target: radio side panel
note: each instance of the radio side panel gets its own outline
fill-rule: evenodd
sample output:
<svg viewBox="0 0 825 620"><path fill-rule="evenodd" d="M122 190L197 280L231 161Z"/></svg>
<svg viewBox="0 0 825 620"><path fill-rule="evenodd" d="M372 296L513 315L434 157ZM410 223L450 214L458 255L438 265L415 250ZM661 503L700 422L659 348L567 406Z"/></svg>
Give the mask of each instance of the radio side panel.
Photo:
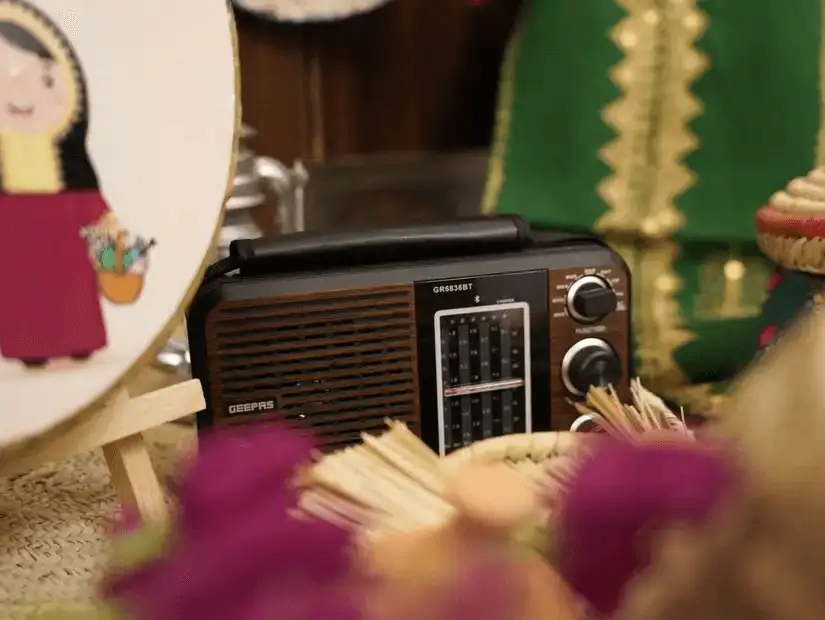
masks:
<svg viewBox="0 0 825 620"><path fill-rule="evenodd" d="M224 290L223 282L219 280L202 284L192 301L186 313L186 324L192 377L200 381L206 403L206 408L195 413L196 417L198 428L207 428L212 426L213 418L210 408L211 395L214 388L209 376L210 357L206 341L206 328L208 318L213 309L219 306L223 301L222 294Z"/></svg>

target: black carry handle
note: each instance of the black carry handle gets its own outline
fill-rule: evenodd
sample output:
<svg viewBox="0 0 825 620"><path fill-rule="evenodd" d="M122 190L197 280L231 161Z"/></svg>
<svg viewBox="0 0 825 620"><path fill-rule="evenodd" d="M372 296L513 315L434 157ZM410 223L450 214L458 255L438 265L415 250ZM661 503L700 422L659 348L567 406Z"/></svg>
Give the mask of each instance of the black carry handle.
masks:
<svg viewBox="0 0 825 620"><path fill-rule="evenodd" d="M229 252L230 258L243 275L269 274L323 268L391 262L409 259L429 259L522 249L532 243L532 235L528 224L516 216L485 216L462 219L447 223L340 233L295 233L274 239L235 240L230 243Z"/></svg>

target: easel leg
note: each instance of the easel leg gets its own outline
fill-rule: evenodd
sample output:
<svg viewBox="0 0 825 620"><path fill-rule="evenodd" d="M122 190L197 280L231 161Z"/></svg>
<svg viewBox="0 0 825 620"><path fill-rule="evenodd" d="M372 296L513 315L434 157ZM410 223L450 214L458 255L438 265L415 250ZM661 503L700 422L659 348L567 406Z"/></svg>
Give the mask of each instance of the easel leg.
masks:
<svg viewBox="0 0 825 620"><path fill-rule="evenodd" d="M168 520L168 511L161 486L149 456L145 440L140 433L108 444L102 447L111 475L112 482L124 506L130 506L136 508L142 520L156 522Z"/></svg>

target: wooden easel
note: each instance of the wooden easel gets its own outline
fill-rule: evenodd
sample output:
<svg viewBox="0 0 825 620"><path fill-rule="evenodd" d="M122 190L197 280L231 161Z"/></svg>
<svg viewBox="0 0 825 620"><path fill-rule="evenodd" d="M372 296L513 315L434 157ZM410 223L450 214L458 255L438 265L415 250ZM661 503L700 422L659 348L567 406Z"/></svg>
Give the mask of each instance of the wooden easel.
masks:
<svg viewBox="0 0 825 620"><path fill-rule="evenodd" d="M144 520L165 521L169 516L162 488L150 459L143 433L150 429L194 413L205 406L202 389L199 380L191 380L133 398L122 388L106 404L93 412L87 412L64 432L48 441L38 442L20 452L15 451L8 459L0 454L0 478L31 470L44 463L62 460L73 455L102 448L111 474L112 482L123 504L135 507Z"/></svg>

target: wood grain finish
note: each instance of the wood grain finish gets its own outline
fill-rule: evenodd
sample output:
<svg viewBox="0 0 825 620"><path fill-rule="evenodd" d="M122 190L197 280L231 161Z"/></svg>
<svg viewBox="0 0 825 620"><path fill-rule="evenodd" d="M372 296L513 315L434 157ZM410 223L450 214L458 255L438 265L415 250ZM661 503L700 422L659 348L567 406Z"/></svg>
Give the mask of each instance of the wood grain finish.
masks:
<svg viewBox="0 0 825 620"><path fill-rule="evenodd" d="M501 58L519 5L512 0L494 0L475 6L467 0L427 0L395 0L373 12L333 23L308 25L275 24L237 11L245 122L260 131L255 145L259 152L288 161L299 157L310 163L343 156L388 152L461 150L486 146L490 142Z"/></svg>
<svg viewBox="0 0 825 620"><path fill-rule="evenodd" d="M307 51L310 41L306 28L285 24L272 23L240 11L236 11L241 79L243 113L244 121L256 129L258 133L251 145L259 152L290 161L294 158L308 158L311 154L312 135L317 132L311 125L308 112L310 106Z"/></svg>
<svg viewBox="0 0 825 620"><path fill-rule="evenodd" d="M414 289L411 284L285 296L222 304L210 313L206 326L206 346L210 357L209 374L210 407L217 427L262 420L283 420L312 431L325 449L336 449L359 441L362 432L381 432L386 417L405 421L416 434L421 424ZM562 357L576 342L588 337L597 337L610 344L621 360L625 371L617 388L623 401L629 399L629 378L630 342L627 275L614 265L591 269L549 271L549 371L551 430L568 430L577 415L561 377ZM565 296L568 286L580 276L596 273L609 281L617 294L619 309L599 322L583 325L566 313ZM229 411L229 407L271 401L270 411Z"/></svg>
<svg viewBox="0 0 825 620"><path fill-rule="evenodd" d="M615 386L621 398L626 401L630 398L628 370L630 366L630 337L629 314L625 307L628 297L628 282L625 273L614 265L584 270L578 269L551 271L549 277L550 369L550 401L552 430L567 430L579 415L569 400L577 400L563 385L561 368L564 355L576 343L584 338L591 337L602 339L612 347L622 362L624 371L619 385ZM568 287L579 277L594 273L602 276L610 282L616 292L619 309L598 322L584 325L568 315L565 304L565 297Z"/></svg>
<svg viewBox="0 0 825 620"><path fill-rule="evenodd" d="M414 292L413 286L390 286L375 288L326 292L223 304L210 313L206 333L207 349L213 362L210 366L210 405L217 426L269 419L280 419L312 431L322 446L330 450L358 442L362 432L381 432L386 418L402 420L416 433L420 427L418 370L415 325ZM229 406L272 401L272 411L229 414Z"/></svg>

